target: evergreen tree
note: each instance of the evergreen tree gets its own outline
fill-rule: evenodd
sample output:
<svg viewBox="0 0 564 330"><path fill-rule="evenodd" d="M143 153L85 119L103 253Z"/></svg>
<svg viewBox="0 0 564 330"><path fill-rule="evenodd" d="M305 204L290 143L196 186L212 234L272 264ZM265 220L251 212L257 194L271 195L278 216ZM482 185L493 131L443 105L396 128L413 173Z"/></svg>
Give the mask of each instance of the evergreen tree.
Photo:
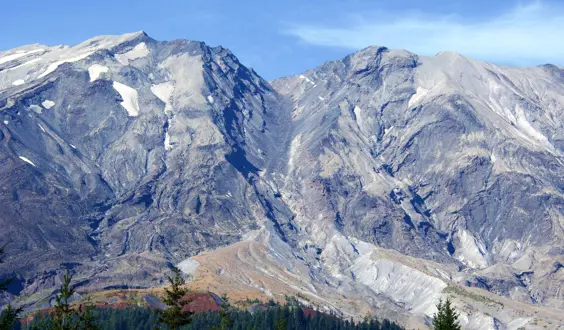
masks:
<svg viewBox="0 0 564 330"><path fill-rule="evenodd" d="M0 317L0 330L7 330L14 329L17 324L19 320L18 316L21 311L21 309L17 309L13 308L9 303L3 312L2 310L2 313Z"/></svg>
<svg viewBox="0 0 564 330"><path fill-rule="evenodd" d="M92 303L89 296L85 304L81 305L79 310L80 312L80 317L81 325L80 329L85 330L100 330L96 316L94 314L95 307Z"/></svg>
<svg viewBox="0 0 564 330"><path fill-rule="evenodd" d="M158 311L159 315L157 322L164 324L170 329L178 329L183 326L190 324L193 312L189 311L183 311L183 307L189 304L191 302L183 297L190 291L185 286L185 279L181 276L179 268L172 267L173 276L166 276L171 288L165 288L165 295L162 301L167 305L166 309Z"/></svg>
<svg viewBox="0 0 564 330"><path fill-rule="evenodd" d="M451 302L448 297L444 303L441 299L437 305L437 311L434 315L433 325L435 330L460 330L461 328L458 322L458 318L459 314L452 306Z"/></svg>
<svg viewBox="0 0 564 330"><path fill-rule="evenodd" d="M46 328L54 330L73 330L79 328L79 322L77 312L70 307L69 301L75 292L75 287L71 286L72 276L67 269L63 278L63 282L60 287L59 293L56 297L55 314L51 317L46 325Z"/></svg>
<svg viewBox="0 0 564 330"><path fill-rule="evenodd" d="M232 323L226 327L231 330L267 330L282 329L305 330L399 330L403 329L396 324L385 319L380 320L380 327L375 318L368 318L364 321L356 323L342 319L338 316L319 312L310 312L307 317L303 318L304 324L300 325L296 320L297 311L301 306L284 306L274 303L274 305L264 309L258 309L251 313L245 310L238 310L231 305L229 312L229 319ZM150 330L159 325L157 321L158 313L149 307L131 307L123 309L99 308L92 306L92 315L97 321L100 329L141 330ZM222 325L222 319L219 312L213 311L205 311L193 315L189 325L180 327L184 330L220 329ZM40 315L30 323L23 325L23 330L45 329L41 322ZM86 322L82 321L79 329L87 329Z"/></svg>
<svg viewBox="0 0 564 330"><path fill-rule="evenodd" d="M230 305L228 297L226 293L222 294L222 299L224 303L221 307L221 310L219 311L219 315L221 319L220 328L218 329L223 330L229 330L233 326L233 322L231 318L230 311L231 306Z"/></svg>
<svg viewBox="0 0 564 330"><path fill-rule="evenodd" d="M63 282L60 287L59 292L55 298L56 303L54 307L55 311L52 315L48 315L31 327L34 330L38 329L61 330L96 330L100 329L97 318L94 312L95 307L91 302L89 297L86 303L81 305L76 308L71 307L70 300L76 291L74 286L71 286L72 276L68 269L63 277Z"/></svg>
<svg viewBox="0 0 564 330"><path fill-rule="evenodd" d="M9 303L4 310L0 314L0 330L6 330L13 329L17 324L19 320L18 316L22 312L22 308L15 308ZM13 281L13 277L8 279L2 280L0 282L0 291L7 291L9 284ZM4 249L6 245L0 246L0 263L4 263L5 252Z"/></svg>
<svg viewBox="0 0 564 330"><path fill-rule="evenodd" d="M286 330L288 322L287 322L285 313L284 312L284 308L280 308L279 311L275 325L275 330Z"/></svg>

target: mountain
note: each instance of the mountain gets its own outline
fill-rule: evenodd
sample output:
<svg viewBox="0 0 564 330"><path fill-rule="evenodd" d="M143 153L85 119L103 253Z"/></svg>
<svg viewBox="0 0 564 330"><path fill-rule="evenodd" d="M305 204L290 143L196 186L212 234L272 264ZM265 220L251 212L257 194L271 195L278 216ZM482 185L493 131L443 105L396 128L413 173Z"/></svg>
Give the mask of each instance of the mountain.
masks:
<svg viewBox="0 0 564 330"><path fill-rule="evenodd" d="M72 268L82 291L161 286L166 265L175 264L194 277L193 286L248 297L294 294L306 302L356 317L375 312L415 327L428 323L440 296L452 295L467 328L491 329L540 328L564 323L564 228L564 129L564 69L552 65L524 68L495 66L446 51L431 57L373 46L299 75L268 82L246 67L227 49L185 40L159 42L140 32L118 36L99 36L72 47L31 45L0 53L0 208L1 242L9 242L7 252L11 257L0 272L18 278L5 302L20 294L19 301L35 308L47 305L65 268Z"/></svg>

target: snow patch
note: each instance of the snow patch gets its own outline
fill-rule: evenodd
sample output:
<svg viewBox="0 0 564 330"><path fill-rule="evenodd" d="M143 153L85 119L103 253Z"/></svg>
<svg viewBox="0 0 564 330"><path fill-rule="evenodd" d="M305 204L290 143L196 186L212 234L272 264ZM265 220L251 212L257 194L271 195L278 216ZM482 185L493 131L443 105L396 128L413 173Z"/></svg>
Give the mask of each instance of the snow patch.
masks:
<svg viewBox="0 0 564 330"><path fill-rule="evenodd" d="M88 70L90 78L90 82L94 82L95 81L100 77L102 73L106 73L109 72L109 68L108 67L97 64L94 64L88 68Z"/></svg>
<svg viewBox="0 0 564 330"><path fill-rule="evenodd" d="M55 102L50 100L45 100L42 104L45 109L51 109L54 105L55 107Z"/></svg>
<svg viewBox="0 0 564 330"><path fill-rule="evenodd" d="M149 50L144 42L141 42L132 49L130 51L123 53L119 54L115 54L114 56L120 63L124 65L128 65L129 61L145 57L149 54Z"/></svg>
<svg viewBox="0 0 564 330"><path fill-rule="evenodd" d="M39 114L41 114L43 109L41 106L35 105L31 105L30 104L29 109Z"/></svg>
<svg viewBox="0 0 564 330"><path fill-rule="evenodd" d="M34 59L33 59L17 66L6 70L6 72L16 70L21 68L32 64L41 60L43 59L41 58L36 58Z"/></svg>
<svg viewBox="0 0 564 330"><path fill-rule="evenodd" d="M170 140L170 135L167 130L166 134L165 132L164 146L166 151L168 151L172 149L173 145Z"/></svg>
<svg viewBox="0 0 564 330"><path fill-rule="evenodd" d="M362 127L363 123L361 113L361 108L360 108L357 106L355 106L355 108L353 110L354 113L356 118L357 123L359 127Z"/></svg>
<svg viewBox="0 0 564 330"><path fill-rule="evenodd" d="M25 162L29 163L30 164L35 167L37 166L31 161L28 158L21 156L18 157Z"/></svg>
<svg viewBox="0 0 564 330"><path fill-rule="evenodd" d="M125 108L128 113L128 115L134 117L139 115L138 92L134 89L128 86L115 81L113 83L113 88L119 93L123 100L120 104Z"/></svg>
<svg viewBox="0 0 564 330"><path fill-rule="evenodd" d="M60 60L50 64L47 69L43 73L38 76L38 78L41 78L53 72L61 65L65 63L70 63L74 62L79 61L86 58L92 54L94 52L90 52L74 57L61 60Z"/></svg>
<svg viewBox="0 0 564 330"><path fill-rule="evenodd" d="M408 107L410 108L420 103L424 98L430 91L430 90L425 88L419 87L417 87L416 92L416 93L412 95L408 102Z"/></svg>
<svg viewBox="0 0 564 330"><path fill-rule="evenodd" d="M189 258L180 262L177 266L182 272L189 275L193 274L200 264L199 262L190 258Z"/></svg>
<svg viewBox="0 0 564 330"><path fill-rule="evenodd" d="M12 84L12 85L17 86L21 85L25 83L25 80L23 79L19 79L15 81Z"/></svg>
<svg viewBox="0 0 564 330"><path fill-rule="evenodd" d="M315 85L315 83L310 79L304 75L300 75L300 78L313 85Z"/></svg>
<svg viewBox="0 0 564 330"><path fill-rule="evenodd" d="M150 89L153 94L163 102L165 103L165 112L173 110L172 109L171 101L174 90L174 85L171 81L155 85L152 85Z"/></svg>
<svg viewBox="0 0 564 330"><path fill-rule="evenodd" d="M42 52L45 50L42 48L40 49L38 49L26 52L19 53L8 55L4 57L0 58L0 64L2 64L19 58L35 53Z"/></svg>

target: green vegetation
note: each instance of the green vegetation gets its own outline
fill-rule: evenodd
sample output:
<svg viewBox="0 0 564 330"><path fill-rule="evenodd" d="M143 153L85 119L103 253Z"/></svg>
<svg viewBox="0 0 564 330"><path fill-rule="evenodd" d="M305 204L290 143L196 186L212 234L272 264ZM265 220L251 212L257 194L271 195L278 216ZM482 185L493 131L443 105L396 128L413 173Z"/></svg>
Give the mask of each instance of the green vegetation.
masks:
<svg viewBox="0 0 564 330"><path fill-rule="evenodd" d="M501 302L495 301L485 296L476 294L455 286L448 286L442 290L445 293L453 293L457 295L466 297L479 302L490 304L497 304L503 307L503 305Z"/></svg>
<svg viewBox="0 0 564 330"><path fill-rule="evenodd" d="M88 301L87 303L81 305L76 308L71 307L70 300L75 293L75 287L71 286L72 276L67 269L63 278L63 282L60 287L59 292L56 297L56 303L54 313L47 317L32 325L31 329L68 330L95 330L100 329L94 314L95 307Z"/></svg>
<svg viewBox="0 0 564 330"><path fill-rule="evenodd" d="M178 268L172 268L173 275L167 277L171 287L165 288L163 300L167 307L161 310L146 307L110 308L95 307L90 300L78 305L71 304L71 300L75 293L75 287L71 286L72 276L67 270L56 298L56 304L54 308L36 314L35 318L24 324L18 322L17 316L20 311L8 306L2 315L6 315L7 325L2 324L0 330L16 329L33 330L45 329L54 330L96 330L100 329L141 330L169 329L198 330L269 330L273 329L280 330L292 329L299 330L398 330L403 328L387 319L380 321L375 318L366 317L362 322L355 323L351 320L344 320L333 314L320 313L310 308L304 308L296 297L286 297L286 304L282 305L272 300L262 304L259 300L247 301L249 310L235 308L230 304L227 295L223 295L219 311L206 311L194 313L187 308L191 300L185 297L190 293ZM0 249L0 258L4 250ZM7 286L9 281L1 283Z"/></svg>
<svg viewBox="0 0 564 330"><path fill-rule="evenodd" d="M192 315L193 313L188 310L183 310L184 307L189 304L189 300L184 299L184 296L190 292L185 286L185 279L182 277L178 268L174 267L172 269L174 276L166 276L170 284L170 288L165 288L165 295L163 298L163 302L167 305L166 309L157 311L159 315L157 321L165 325L170 329L180 329L180 327L190 324Z"/></svg>
<svg viewBox="0 0 564 330"><path fill-rule="evenodd" d="M459 313L453 308L451 302L448 297L444 303L440 299L437 305L437 313L434 314L433 318L433 326L435 330L460 330L461 328L458 322Z"/></svg>
<svg viewBox="0 0 564 330"><path fill-rule="evenodd" d="M253 329L257 330L278 329L284 324L287 326L281 329L303 330L396 330L403 329L398 325L387 320L368 319L356 324L348 320L343 320L332 314L316 313L297 306L281 305L273 303L273 307L258 310L252 313L243 310L231 309L230 314L231 326L227 329L240 330L248 330ZM93 315L99 322L100 329L141 330L151 330L160 325L157 319L158 313L148 307L132 307L124 309L105 309L97 308L93 309ZM207 311L192 315L191 324L179 328L185 330L202 330L221 329L222 319L219 312ZM35 320L22 328L25 330L31 330L40 320Z"/></svg>
<svg viewBox="0 0 564 330"><path fill-rule="evenodd" d="M222 296L222 299L224 303L221 307L221 311L220 309L219 314L221 320L219 330L226 330L231 329L232 325L233 327L233 322L231 318L231 314L232 310L229 301L227 294L224 293Z"/></svg>

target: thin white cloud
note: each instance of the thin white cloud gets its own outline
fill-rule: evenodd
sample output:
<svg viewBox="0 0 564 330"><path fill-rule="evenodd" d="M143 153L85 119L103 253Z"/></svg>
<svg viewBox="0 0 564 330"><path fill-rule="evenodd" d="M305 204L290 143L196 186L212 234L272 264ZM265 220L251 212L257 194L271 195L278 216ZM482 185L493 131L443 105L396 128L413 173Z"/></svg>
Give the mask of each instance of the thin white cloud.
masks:
<svg viewBox="0 0 564 330"><path fill-rule="evenodd" d="M532 64L551 63L560 64L564 63L564 6L550 5L537 2L526 5L519 5L498 16L485 21L464 22L462 13L441 17L430 15L407 16L393 20L385 20L387 15L379 14L355 14L356 19L344 27L332 27L303 24L295 24L283 33L295 36L307 43L316 45L342 47L352 49L359 49L371 45L379 45L391 48L403 48L419 54L432 55L445 50L455 51L467 56L489 61L513 64Z"/></svg>

